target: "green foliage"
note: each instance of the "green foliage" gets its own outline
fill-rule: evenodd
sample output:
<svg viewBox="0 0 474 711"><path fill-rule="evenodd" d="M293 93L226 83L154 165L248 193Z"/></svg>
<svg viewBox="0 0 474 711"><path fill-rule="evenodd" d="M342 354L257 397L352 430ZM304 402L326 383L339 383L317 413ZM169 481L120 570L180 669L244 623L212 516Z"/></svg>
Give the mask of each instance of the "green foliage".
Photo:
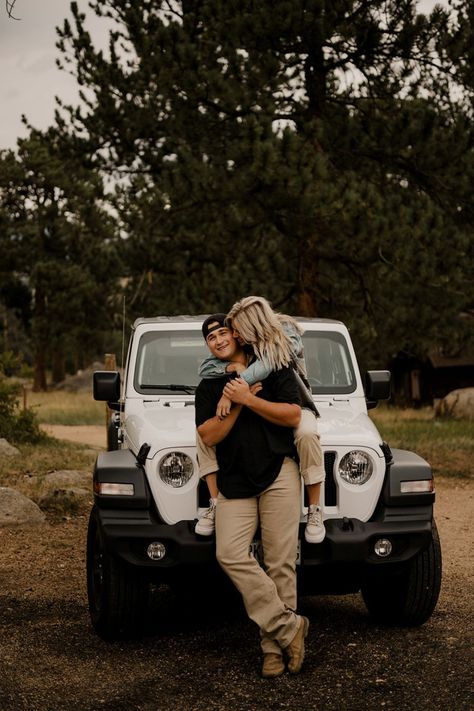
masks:
<svg viewBox="0 0 474 711"><path fill-rule="evenodd" d="M18 394L21 386L15 383L10 383L5 380L0 378L0 437L7 439L11 443L17 444L24 443L29 443L33 444L38 443L45 439L45 435L40 430L35 413L30 409L18 410Z"/></svg>
<svg viewBox="0 0 474 711"><path fill-rule="evenodd" d="M118 263L111 218L102 205L103 188L101 179L81 162L79 158L68 154L64 142L58 147L57 135L51 130L44 134L32 130L28 139L20 141L18 154L6 150L0 156L0 246L1 275L6 274L0 299L12 310L22 314L33 342L35 366L35 389L46 388L46 365L64 369L66 354L75 352L79 358L92 357L102 343L104 324L110 320L107 307L116 286Z"/></svg>
<svg viewBox="0 0 474 711"><path fill-rule="evenodd" d="M99 346L104 321L114 324L121 306L117 275L127 295L127 316L227 310L234 300L251 292L266 295L280 311L344 319L352 329L360 354L368 366L386 361L399 349L422 355L435 345L457 350L473 335L469 320L458 317L473 310L473 229L472 4L457 0L424 16L412 0L377 0L330 3L319 0L226 0L180 1L92 0L92 10L111 24L109 51L95 49L78 2L71 3L71 16L59 31L60 65L75 73L83 91L81 107L58 106L55 129L20 144L18 156L4 155L4 212L0 214L8 239L0 238L0 258L8 270L24 271L34 302L32 327L38 361L77 347L89 351Z"/></svg>
<svg viewBox="0 0 474 711"><path fill-rule="evenodd" d="M21 355L17 354L12 351L5 351L2 353L0 353L0 373L3 373L5 376L10 377L15 375L19 375L23 370L23 359Z"/></svg>

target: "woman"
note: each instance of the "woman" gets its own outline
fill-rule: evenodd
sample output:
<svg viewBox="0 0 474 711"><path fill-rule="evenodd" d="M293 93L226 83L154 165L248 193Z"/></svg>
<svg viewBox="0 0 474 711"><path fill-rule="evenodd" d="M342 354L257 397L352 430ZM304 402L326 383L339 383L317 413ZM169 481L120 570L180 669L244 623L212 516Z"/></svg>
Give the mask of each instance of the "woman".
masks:
<svg viewBox="0 0 474 711"><path fill-rule="evenodd" d="M302 382L302 414L300 424L294 431L295 442L300 462L300 471L306 487L309 506L304 538L311 543L321 543L325 536L325 531L319 504L321 485L325 478L324 462L317 429L317 412L311 396L306 373L300 327L292 317L275 312L265 298L258 296L249 296L235 303L229 312L226 321L241 345L251 346L256 359L247 369L240 364L223 362L210 356L202 363L199 373L204 378L222 377L223 374L235 372L251 386L267 377L272 372L291 365ZM202 535L211 535L214 531L215 503L217 499L216 464L213 449L204 446L198 439L198 455L202 476L206 478L211 497L210 506L196 526L196 532ZM228 416L232 402L223 396L219 403L216 414L221 417Z"/></svg>

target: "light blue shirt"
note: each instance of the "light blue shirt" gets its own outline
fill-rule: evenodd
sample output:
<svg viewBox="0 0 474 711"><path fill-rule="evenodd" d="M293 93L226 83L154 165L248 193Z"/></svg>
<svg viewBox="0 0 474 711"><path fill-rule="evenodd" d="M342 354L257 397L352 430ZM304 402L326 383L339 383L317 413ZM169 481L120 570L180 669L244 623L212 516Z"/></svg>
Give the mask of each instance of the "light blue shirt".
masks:
<svg viewBox="0 0 474 711"><path fill-rule="evenodd" d="M265 358L256 360L239 375L250 385L263 380L269 376L273 369ZM228 361L223 361L212 355L210 355L201 362L198 372L200 378L209 379L225 376ZM301 336L290 322L282 324L285 334L291 342L292 352L296 360L300 358L303 351L303 345Z"/></svg>

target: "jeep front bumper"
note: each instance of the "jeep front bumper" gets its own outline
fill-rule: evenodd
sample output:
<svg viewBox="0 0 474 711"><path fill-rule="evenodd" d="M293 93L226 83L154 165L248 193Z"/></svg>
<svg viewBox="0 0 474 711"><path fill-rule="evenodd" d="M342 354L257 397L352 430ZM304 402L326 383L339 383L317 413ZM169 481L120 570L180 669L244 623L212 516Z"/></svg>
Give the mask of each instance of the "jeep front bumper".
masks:
<svg viewBox="0 0 474 711"><path fill-rule="evenodd" d="M362 522L356 519L330 519L325 521L326 538L320 545L308 544L304 539L304 522L300 526L300 544L299 567L305 569L338 568L401 564L408 561L429 545L432 533L431 519L415 521L411 520L389 522L383 521ZM107 509L96 509L108 552L134 568L165 571L172 568L215 564L215 538L205 538L197 536L194 531L195 521L181 521L173 525L164 524L153 518L148 511L130 511ZM379 558L374 551L375 542L380 538L389 539L392 545L392 552L388 557ZM158 541L165 546L166 554L160 561L151 560L147 554L148 544Z"/></svg>

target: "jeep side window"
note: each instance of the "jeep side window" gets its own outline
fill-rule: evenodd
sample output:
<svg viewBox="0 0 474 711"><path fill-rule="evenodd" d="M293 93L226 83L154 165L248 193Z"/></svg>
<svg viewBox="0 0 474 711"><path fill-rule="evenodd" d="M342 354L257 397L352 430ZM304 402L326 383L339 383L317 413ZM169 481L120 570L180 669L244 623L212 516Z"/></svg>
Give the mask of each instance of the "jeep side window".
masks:
<svg viewBox="0 0 474 711"><path fill-rule="evenodd" d="M315 332L307 331L303 336L306 366L313 393L318 394L332 393L337 394L348 394L356 390L356 378L346 341L342 334L333 332Z"/></svg>

